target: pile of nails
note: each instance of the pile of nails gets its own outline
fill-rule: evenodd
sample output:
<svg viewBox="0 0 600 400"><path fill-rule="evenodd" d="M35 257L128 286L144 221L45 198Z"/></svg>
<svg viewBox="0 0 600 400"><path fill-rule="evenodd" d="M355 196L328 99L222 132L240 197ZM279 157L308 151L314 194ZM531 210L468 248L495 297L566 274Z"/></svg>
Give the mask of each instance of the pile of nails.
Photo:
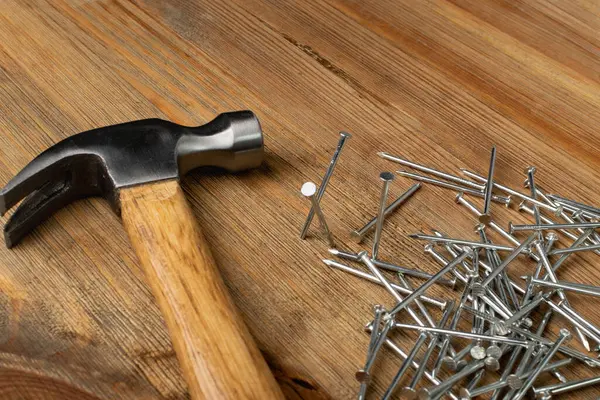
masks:
<svg viewBox="0 0 600 400"><path fill-rule="evenodd" d="M354 253L337 249L319 204L349 135L343 133L320 187L309 181L302 186L302 193L311 200L312 206L300 236L304 239L315 213L331 247L330 252L336 259L323 260L326 265L383 286L395 302L390 310L375 304L372 317L365 330L370 336L365 362L355 375L360 384L358 398L365 399L379 358L386 348L400 359L397 372L383 395L383 399L458 399L485 398L506 400L528 398L548 399L600 383L600 377L576 380L564 378L565 366L576 362L590 369L600 367L600 361L594 357L588 340L600 345L600 328L574 310L567 296L600 296L600 287L559 280L560 266L575 253L586 252L600 254L600 209L561 196L546 193L535 183L533 166L526 171L526 194L494 181L496 147L492 148L487 177L462 168L460 177L383 152L378 154L382 158L420 172L397 171L402 176L419 181L388 206L388 188L395 175L389 172L380 173L382 189L377 215L362 228L350 233L359 244L371 230L375 231L371 252ZM434 274L380 260L378 253L385 218L419 191L424 182L456 192L456 202L477 220L476 240L451 237L433 229L431 235L419 233L408 236L425 243L425 251L441 268ZM507 230L494 221L493 203L509 205L513 199L520 199L519 211L532 215L534 224L516 225L509 222ZM425 293L433 284L454 288L456 296L450 299L433 298ZM528 276L515 277L514 271L508 274L517 259L529 266ZM398 339L397 332L416 331L416 342ZM571 337L571 331L587 352L566 344ZM479 208L467 198L473 196L483 198L483 208ZM550 334L550 318L561 328L557 334ZM437 321L431 316L431 307L442 309L441 315ZM505 243L495 243L487 236L491 231ZM468 324L470 329L459 329L459 320ZM409 282L408 277L420 280L418 286ZM454 348L459 340L462 348Z"/></svg>

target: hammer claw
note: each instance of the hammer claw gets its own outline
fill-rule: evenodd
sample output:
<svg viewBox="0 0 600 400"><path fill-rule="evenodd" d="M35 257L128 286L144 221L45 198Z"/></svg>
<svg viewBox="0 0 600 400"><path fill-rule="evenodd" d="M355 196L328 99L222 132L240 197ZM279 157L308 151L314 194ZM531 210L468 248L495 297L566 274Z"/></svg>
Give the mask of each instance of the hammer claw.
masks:
<svg viewBox="0 0 600 400"><path fill-rule="evenodd" d="M16 204L28 195L32 193L45 185L49 182L55 181L57 176L63 176L65 172L72 168L73 163L82 155L74 154L68 154L60 143L39 155L26 166L0 191L0 213L3 215Z"/></svg>
<svg viewBox="0 0 600 400"><path fill-rule="evenodd" d="M14 247L20 240L34 229L38 225L66 205L77 199L85 196L77 187L72 185L72 181L68 175L64 179L46 184L26 197L16 210L5 226L4 230L5 236L5 241L8 248Z"/></svg>

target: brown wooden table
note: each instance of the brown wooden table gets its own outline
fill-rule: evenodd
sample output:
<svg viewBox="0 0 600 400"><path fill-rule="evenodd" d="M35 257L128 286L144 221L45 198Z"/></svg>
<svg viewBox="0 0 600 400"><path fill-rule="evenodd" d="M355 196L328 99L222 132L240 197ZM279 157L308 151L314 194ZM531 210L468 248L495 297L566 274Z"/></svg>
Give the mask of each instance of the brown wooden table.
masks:
<svg viewBox="0 0 600 400"><path fill-rule="evenodd" d="M379 191L378 172L399 167L376 157L376 151L387 151L448 170L466 167L486 172L491 145L498 145L497 179L518 188L526 166L537 165L540 186L598 205L600 201L600 3L596 0L319 1L57 0L1 0L0 7L0 179L2 186L35 155L66 136L97 127L151 116L197 126L228 110L251 108L260 116L266 136L267 161L263 169L238 176L189 175L183 185L239 308L289 398L353 398L358 391L353 372L363 364L368 337L361 328L369 319L372 304L392 302L382 289L326 267L319 260L327 256L326 243L316 231L304 242L297 237L309 206L298 192L304 180L320 181L342 129L353 133L322 204L341 248L362 249L350 241L349 233L376 213ZM185 399L187 394L164 324L119 221L104 201L93 199L75 203L59 212L11 252L0 245L0 398L9 399ZM453 193L428 186L387 221L380 256L433 272L439 268L407 234L434 226L457 237L471 231L476 220L453 202ZM598 283L598 259L589 254L576 256L560 271L564 280ZM373 395L381 394L400 362L388 354L378 363ZM573 305L598 322L600 301L572 295ZM529 219L495 206L494 211L503 224ZM393 183L391 197L399 194L412 183L402 177ZM572 398L597 398L599 389L587 389ZM567 377L590 376L590 371L575 367ZM410 348L414 338L400 335L397 342ZM556 317L555 326L566 324Z"/></svg>

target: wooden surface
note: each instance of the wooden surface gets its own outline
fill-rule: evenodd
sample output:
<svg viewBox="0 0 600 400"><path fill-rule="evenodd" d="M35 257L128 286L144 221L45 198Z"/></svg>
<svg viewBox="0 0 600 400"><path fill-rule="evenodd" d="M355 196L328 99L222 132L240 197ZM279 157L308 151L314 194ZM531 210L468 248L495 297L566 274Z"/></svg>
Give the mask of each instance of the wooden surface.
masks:
<svg viewBox="0 0 600 400"><path fill-rule="evenodd" d="M165 320L190 396L194 400L214 399L247 400L276 400L284 398L278 385L231 299L210 250L190 208L178 181L165 181L157 183L121 189L120 196L123 223Z"/></svg>
<svg viewBox="0 0 600 400"><path fill-rule="evenodd" d="M485 172L492 143L498 145L497 180L519 188L527 165L535 165L540 186L599 206L600 90L600 4L595 0L504 0L376 1L328 0L316 2L240 0L217 1L161 0L0 0L0 184L4 184L35 155L65 137L95 127L149 117L159 117L198 126L223 111L248 108L259 115L266 137L266 163L261 169L237 176L191 173L184 181L184 189L235 301L286 395L293 399L350 399L358 392L353 373L363 364L368 338L362 330L374 303L392 304L384 290L324 266L319 260L327 256L325 240L314 229L306 242L297 238L309 206L298 192L303 181L320 181L342 129L353 133L321 205L341 247L359 250L348 234L376 213L380 171L398 167L375 156L381 150L450 170L466 167ZM186 399L187 392L162 318L121 223L102 199L77 202L58 213L13 251L0 246L0 398L13 399ZM453 202L453 193L427 186L390 218L384 231L380 257L433 272L439 268L407 234L434 226L454 236L471 233L475 219ZM590 254L574 256L560 271L562 280L598 282L597 259ZM372 395L382 394L400 362L387 352L378 365ZM572 306L599 322L599 301L571 295ZM494 205L493 211L501 224L529 219ZM412 182L398 178L391 187L391 197L403 192ZM406 349L414 343L414 336L398 334L396 340ZM600 391L590 388L572 398L596 398ZM569 378L593 373L580 368L566 372Z"/></svg>

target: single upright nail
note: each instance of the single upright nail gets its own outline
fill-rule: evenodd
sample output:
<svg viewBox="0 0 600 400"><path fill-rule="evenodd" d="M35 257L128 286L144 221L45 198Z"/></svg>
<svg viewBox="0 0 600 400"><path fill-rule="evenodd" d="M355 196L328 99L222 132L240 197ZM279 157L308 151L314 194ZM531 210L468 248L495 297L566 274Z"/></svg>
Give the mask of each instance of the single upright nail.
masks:
<svg viewBox="0 0 600 400"><path fill-rule="evenodd" d="M421 182L413 185L404 193L400 196L385 209L384 214L386 216L388 215L404 203L422 187ZM351 236L356 243L361 243L366 235L377 223L378 217L376 216L369 221L366 225L359 229L351 232Z"/></svg>
<svg viewBox="0 0 600 400"><path fill-rule="evenodd" d="M340 132L340 138L337 147L333 156L331 160L328 168L325 174L316 197L316 203L320 203L321 199L324 194L330 179L337 163L342 150L347 139L351 138L351 134L346 132ZM305 239L307 233L316 211L314 207L310 210L300 235L301 239Z"/></svg>
<svg viewBox="0 0 600 400"><path fill-rule="evenodd" d="M312 210L314 210L318 217L322 228L327 237L330 247L335 247L335 243L332 235L327 224L325 217L315 196L316 190L316 185L312 182L306 182L301 189L302 194L306 197L309 198L312 204Z"/></svg>
<svg viewBox="0 0 600 400"><path fill-rule="evenodd" d="M381 237L385 215L385 211L389 190L389 186L390 182L394 180L394 175L390 172L381 172L380 177L383 183L381 195L380 199L379 210L376 224L376 228L374 241L372 249L372 258L376 259L378 255L379 245Z"/></svg>
<svg viewBox="0 0 600 400"><path fill-rule="evenodd" d="M491 152L490 163L487 180L485 187L484 203L483 212L481 216L479 216L479 222L487 226L491 220L490 210L491 200L494 184L493 178L494 174L496 155L496 148L497 147L493 146Z"/></svg>
<svg viewBox="0 0 600 400"><path fill-rule="evenodd" d="M537 366L535 369L523 384L523 385L513 397L514 400L519 400L523 398L527 392L531 387L536 379L545 367L556 353L561 345L567 340L570 339L571 335L569 331L565 329L560 329L559 337L553 345L549 348L541 362Z"/></svg>

